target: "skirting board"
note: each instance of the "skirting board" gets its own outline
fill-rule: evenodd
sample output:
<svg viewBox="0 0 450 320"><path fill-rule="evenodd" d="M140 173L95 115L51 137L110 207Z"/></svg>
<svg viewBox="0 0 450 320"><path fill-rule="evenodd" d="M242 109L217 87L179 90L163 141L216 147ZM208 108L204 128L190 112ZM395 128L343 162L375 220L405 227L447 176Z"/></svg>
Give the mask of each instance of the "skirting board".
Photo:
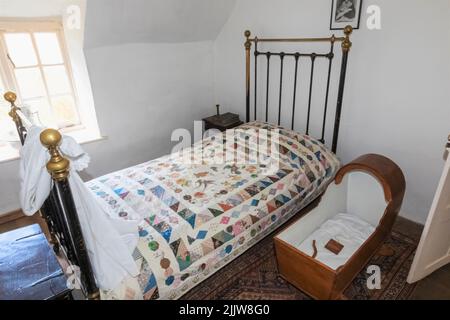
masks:
<svg viewBox="0 0 450 320"><path fill-rule="evenodd" d="M0 215L0 225L5 224L12 221L25 217L25 216L21 210L19 209L2 215Z"/></svg>
<svg viewBox="0 0 450 320"><path fill-rule="evenodd" d="M415 223L419 224L423 226L425 225L425 222L427 218L428 214L425 215L420 213L420 212L415 213L408 211L403 210L401 209L399 213L399 217L400 216Z"/></svg>

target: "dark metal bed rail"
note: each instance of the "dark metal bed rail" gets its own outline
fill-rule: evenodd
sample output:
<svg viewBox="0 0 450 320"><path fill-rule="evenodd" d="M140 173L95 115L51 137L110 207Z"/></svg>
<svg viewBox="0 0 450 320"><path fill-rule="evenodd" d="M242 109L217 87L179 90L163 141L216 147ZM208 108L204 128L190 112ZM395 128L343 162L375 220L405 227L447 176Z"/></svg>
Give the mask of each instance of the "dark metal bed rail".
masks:
<svg viewBox="0 0 450 320"><path fill-rule="evenodd" d="M340 71L335 118L333 132L332 151L336 153L337 147L341 114L348 58L348 54L352 44L350 40L350 36L353 30L351 26L347 26L344 30L345 37L337 37L333 36L324 38L250 38L251 34L249 30L245 32L246 68L246 121L249 122L251 117L250 97L251 85L251 52L252 44L254 44L254 82L253 86L254 94L253 98L254 106L254 120L257 120L258 98L258 57L265 57L266 63L266 83L265 106L265 121L268 122L269 116L269 108L270 68L271 57L278 57L280 60L280 70L278 100L278 111L277 124L281 125L281 120L283 101L283 86L285 67L285 59L290 58L295 60L294 83L292 100L291 121L291 129L294 129L295 122L296 108L298 101L297 87L298 81L298 76L302 58L309 58L311 62L308 93L308 97L306 121L306 134L310 135L310 124L312 105L312 100L314 89L314 74L317 59L327 59L328 61L326 88L320 141L325 143L325 132L328 109L330 88L330 83L332 72L332 63L335 56L334 51L335 42L341 42L342 52L342 58ZM258 51L258 44L267 42L284 43L293 43L322 42L331 44L328 52L324 53L284 52Z"/></svg>
<svg viewBox="0 0 450 320"><path fill-rule="evenodd" d="M70 164L69 160L63 157L58 148L61 142L62 136L57 130L51 129L47 129L42 132L40 136L40 141L48 150L50 154L50 159L47 164L47 169L52 178L54 184L50 194L40 211L41 216L45 219L50 233L50 240L56 253L60 253L60 248L70 264L79 267L81 272L81 281L80 286L87 298L92 300L99 299L99 291L96 284L91 264L83 236L77 212L69 182ZM9 113L16 125L17 131L22 145L24 144L27 136L27 131L18 113L20 109L15 103L17 98L16 94L12 92L8 92L3 96L11 105L11 109Z"/></svg>

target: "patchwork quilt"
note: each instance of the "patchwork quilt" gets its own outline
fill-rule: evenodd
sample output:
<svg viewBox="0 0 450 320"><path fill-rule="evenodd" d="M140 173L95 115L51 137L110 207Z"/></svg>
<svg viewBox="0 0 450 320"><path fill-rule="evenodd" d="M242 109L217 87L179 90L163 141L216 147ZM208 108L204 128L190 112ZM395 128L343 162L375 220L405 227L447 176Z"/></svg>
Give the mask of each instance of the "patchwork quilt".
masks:
<svg viewBox="0 0 450 320"><path fill-rule="evenodd" d="M175 152L170 155L92 180L87 185L99 201L109 208L112 215L126 219L142 219L139 229L140 240L133 255L141 271L138 279L128 279L116 290L101 293L104 299L177 299L194 286L239 255L296 213L323 192L340 165L339 160L323 144L308 136L266 123L253 122L202 140L191 147Z"/></svg>

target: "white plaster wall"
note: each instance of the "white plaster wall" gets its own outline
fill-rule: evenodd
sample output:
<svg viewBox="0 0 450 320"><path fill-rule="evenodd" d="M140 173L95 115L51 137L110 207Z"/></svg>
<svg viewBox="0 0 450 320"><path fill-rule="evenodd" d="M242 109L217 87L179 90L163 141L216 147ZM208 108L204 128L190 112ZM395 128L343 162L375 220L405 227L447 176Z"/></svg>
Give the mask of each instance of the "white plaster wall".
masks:
<svg viewBox="0 0 450 320"><path fill-rule="evenodd" d="M86 50L87 61L93 89L100 129L103 135L107 136L107 140L85 145L86 150L91 154L92 163L87 172L93 177L150 160L169 153L174 145L170 140L173 129L181 128L193 129L193 122L213 112L212 42L196 42L194 43L166 44L134 44L90 49Z"/></svg>
<svg viewBox="0 0 450 320"><path fill-rule="evenodd" d="M407 218L424 223L443 167L442 153L447 136L450 131L450 59L450 2L446 0L365 0L364 4L361 29L356 31L352 37L353 45L350 56L339 142L338 154L345 163L361 154L371 152L384 154L398 163L405 173L407 184L406 196L401 214ZM329 35L330 2L309 0L238 0L230 17L215 42L215 100L245 117L245 105L243 32L247 29L260 36L314 36ZM365 8L372 4L380 5L382 12L382 30L369 32L365 26Z"/></svg>
<svg viewBox="0 0 450 320"><path fill-rule="evenodd" d="M84 8L86 0L38 0L40 1L32 0L0 0L0 17L31 17L29 18L54 16L63 15L66 10L67 6L73 4L79 5Z"/></svg>
<svg viewBox="0 0 450 320"><path fill-rule="evenodd" d="M217 36L234 6L236 0L112 0L88 0L86 47L95 47L139 42L140 43L175 43L214 40Z"/></svg>

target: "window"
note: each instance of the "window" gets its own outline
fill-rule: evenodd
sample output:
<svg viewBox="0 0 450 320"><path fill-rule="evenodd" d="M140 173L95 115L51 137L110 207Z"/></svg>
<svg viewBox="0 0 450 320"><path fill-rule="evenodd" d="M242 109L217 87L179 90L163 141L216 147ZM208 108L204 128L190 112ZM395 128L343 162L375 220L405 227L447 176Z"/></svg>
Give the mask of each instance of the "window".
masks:
<svg viewBox="0 0 450 320"><path fill-rule="evenodd" d="M23 109L24 113L28 115L34 123L48 127L56 128L66 133L73 133L78 138L82 136L77 131L85 130L87 125L83 119L80 115L79 101L64 36L62 22L28 21L0 21L0 91L2 95L7 89L16 92L18 96L17 105ZM19 148L13 144L18 138L11 120L7 115L10 107L2 100L0 104L0 152L4 154L5 146L9 144L9 147ZM0 155L0 160L4 160L4 156ZM98 134L98 125L96 129Z"/></svg>
<svg viewBox="0 0 450 320"><path fill-rule="evenodd" d="M80 124L76 103L77 99L74 88L61 30L57 23L34 27L31 23L0 32L0 41L3 45L3 51L6 56L6 66L2 66L10 78L20 97L21 105L30 109L31 113L36 114L42 124L60 129L75 126Z"/></svg>
<svg viewBox="0 0 450 320"><path fill-rule="evenodd" d="M16 149L18 148L16 141L18 141L18 137L16 131L14 123L11 119L8 114L10 106L3 98L0 101L0 160L15 157L17 153ZM0 69L0 92L5 92L6 90L3 71L2 73Z"/></svg>

